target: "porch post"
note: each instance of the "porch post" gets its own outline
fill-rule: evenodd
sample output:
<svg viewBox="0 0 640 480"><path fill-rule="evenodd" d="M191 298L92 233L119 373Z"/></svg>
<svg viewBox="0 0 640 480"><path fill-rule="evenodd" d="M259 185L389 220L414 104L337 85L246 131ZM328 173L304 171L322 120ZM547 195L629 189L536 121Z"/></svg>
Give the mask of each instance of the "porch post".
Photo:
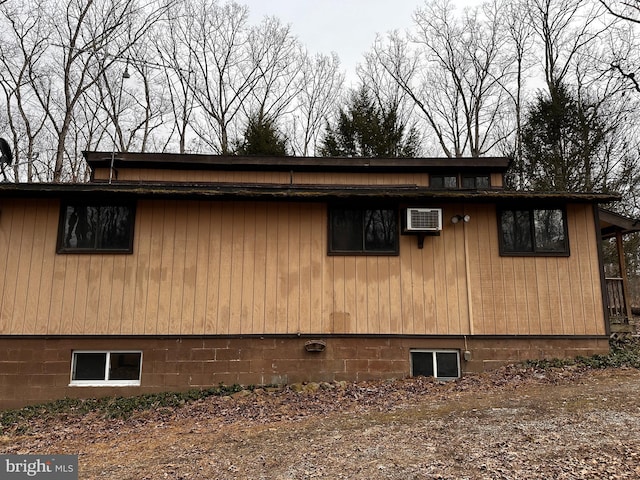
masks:
<svg viewBox="0 0 640 480"><path fill-rule="evenodd" d="M632 314L631 309L627 275L626 264L624 253L623 239L621 231L617 229L616 234L616 243L619 262L619 267L622 280L623 287L624 303L626 318L626 324L632 318Z"/></svg>

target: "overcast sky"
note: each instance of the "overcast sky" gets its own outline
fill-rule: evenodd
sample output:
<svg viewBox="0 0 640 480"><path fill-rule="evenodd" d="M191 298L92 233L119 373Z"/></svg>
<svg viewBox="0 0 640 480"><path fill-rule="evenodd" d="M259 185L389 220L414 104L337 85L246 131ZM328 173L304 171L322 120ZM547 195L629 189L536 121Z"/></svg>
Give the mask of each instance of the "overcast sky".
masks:
<svg viewBox="0 0 640 480"><path fill-rule="evenodd" d="M247 5L251 11L251 23L257 23L266 15L276 16L285 24L290 24L293 32L311 53L337 53L348 79L354 79L356 65L362 61L363 54L369 50L375 39L376 33L385 33L394 29L403 30L412 25L412 15L415 9L422 4L422 0L236 0L240 3Z"/></svg>

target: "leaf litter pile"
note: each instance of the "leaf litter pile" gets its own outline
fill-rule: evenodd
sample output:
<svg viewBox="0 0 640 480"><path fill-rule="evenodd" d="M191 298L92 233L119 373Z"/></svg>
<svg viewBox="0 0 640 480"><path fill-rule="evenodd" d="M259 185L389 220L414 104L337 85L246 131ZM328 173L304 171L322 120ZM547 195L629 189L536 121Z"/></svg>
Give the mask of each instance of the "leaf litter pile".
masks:
<svg viewBox="0 0 640 480"><path fill-rule="evenodd" d="M520 365L506 367L490 373L468 375L454 382L439 382L423 377L390 381L298 385L238 391L234 394L196 399L175 407L154 406L115 418L102 411L81 412L71 409L39 415L0 427L0 454L79 454L79 477L83 479L392 479L605 479L640 478L640 370L630 367L595 369L578 365L546 367Z"/></svg>

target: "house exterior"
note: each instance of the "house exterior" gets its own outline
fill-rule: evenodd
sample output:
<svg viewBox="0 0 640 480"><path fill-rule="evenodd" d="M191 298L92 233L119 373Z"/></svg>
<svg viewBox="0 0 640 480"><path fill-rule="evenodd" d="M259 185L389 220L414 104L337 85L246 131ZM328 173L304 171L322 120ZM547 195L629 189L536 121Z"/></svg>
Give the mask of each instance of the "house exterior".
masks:
<svg viewBox="0 0 640 480"><path fill-rule="evenodd" d="M503 189L508 158L412 159L258 157L89 152L84 154L93 176L87 184L1 184L0 194L0 409L65 397L127 395L235 384L258 384L396 378L418 375L452 378L519 360L596 354L608 352L608 318L600 247L598 204L619 199L607 194L514 192Z"/></svg>

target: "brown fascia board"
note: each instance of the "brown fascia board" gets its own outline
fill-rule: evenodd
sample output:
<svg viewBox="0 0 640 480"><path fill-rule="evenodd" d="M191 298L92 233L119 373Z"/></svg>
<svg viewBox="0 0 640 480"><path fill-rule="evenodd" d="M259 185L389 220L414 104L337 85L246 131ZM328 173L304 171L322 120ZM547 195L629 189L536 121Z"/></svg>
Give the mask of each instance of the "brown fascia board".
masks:
<svg viewBox="0 0 640 480"><path fill-rule="evenodd" d="M499 203L518 202L529 202L537 205L568 202L593 203L607 203L621 200L621 196L616 194L553 192L533 192L501 190L435 190L414 185L376 185L372 186L352 185L306 185L209 183L205 184L165 183L135 183L131 182L97 183L68 184L54 183L26 183L22 184L8 183L0 184L0 197L46 197L51 198L72 196L113 196L146 198L197 199L211 199L321 201L328 201L341 199L366 200L384 199L402 202L417 202L433 200L456 202Z"/></svg>
<svg viewBox="0 0 640 480"><path fill-rule="evenodd" d="M431 171L450 172L471 171L504 173L510 164L511 158L503 157L426 158L383 158L361 157L305 157L283 156L234 156L191 154L108 152L86 152L82 153L90 168L136 168L186 170L233 170L244 171L249 170L266 171L377 172L389 171L394 172L424 172Z"/></svg>
<svg viewBox="0 0 640 480"><path fill-rule="evenodd" d="M640 231L640 219L634 219L600 207L598 214L603 238L608 238L614 236L618 232L624 235Z"/></svg>

